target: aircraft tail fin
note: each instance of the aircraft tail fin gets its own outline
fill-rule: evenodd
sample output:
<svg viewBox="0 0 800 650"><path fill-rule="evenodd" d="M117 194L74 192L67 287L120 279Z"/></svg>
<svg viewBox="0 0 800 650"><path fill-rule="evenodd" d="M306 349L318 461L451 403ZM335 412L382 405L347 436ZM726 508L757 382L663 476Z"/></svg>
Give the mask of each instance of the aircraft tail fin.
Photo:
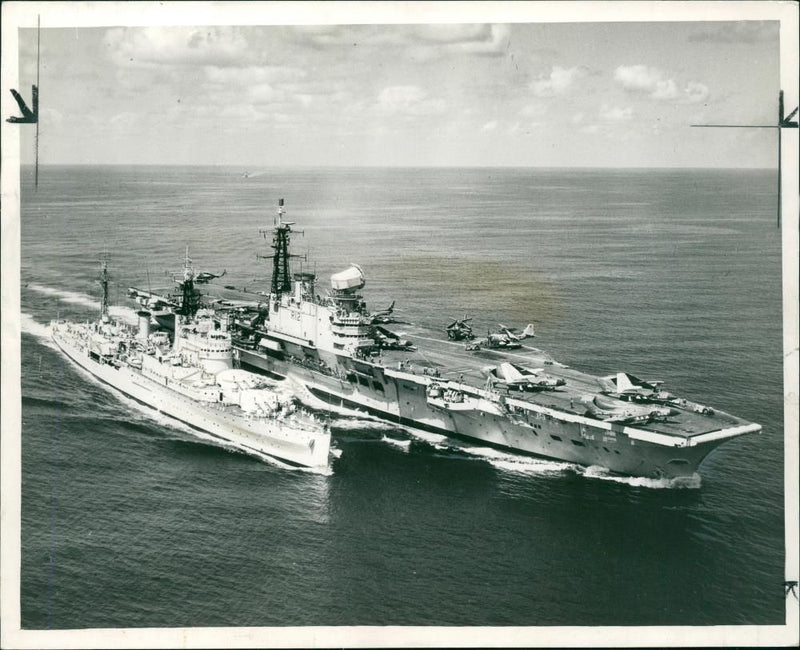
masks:
<svg viewBox="0 0 800 650"><path fill-rule="evenodd" d="M635 390L636 387L632 384L628 375L620 371L617 375L616 383L617 391L621 393L628 391Z"/></svg>
<svg viewBox="0 0 800 650"><path fill-rule="evenodd" d="M529 323L522 332L522 337L527 338L531 338L535 337L535 332L533 323Z"/></svg>
<svg viewBox="0 0 800 650"><path fill-rule="evenodd" d="M500 373L503 377L505 381L511 382L523 379L522 373L510 363L506 362L500 364L499 369L498 367Z"/></svg>
<svg viewBox="0 0 800 650"><path fill-rule="evenodd" d="M597 380L601 387L602 391L609 393L613 393L617 392L616 387L611 380L607 377L602 378L598 377Z"/></svg>

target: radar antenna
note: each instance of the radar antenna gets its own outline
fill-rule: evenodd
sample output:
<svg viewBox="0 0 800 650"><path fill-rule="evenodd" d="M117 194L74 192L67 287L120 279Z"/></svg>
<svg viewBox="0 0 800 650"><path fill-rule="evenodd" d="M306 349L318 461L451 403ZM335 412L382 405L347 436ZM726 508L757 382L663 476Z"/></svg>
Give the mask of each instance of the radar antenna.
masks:
<svg viewBox="0 0 800 650"><path fill-rule="evenodd" d="M784 90L779 90L778 119L777 124L773 125L765 124L758 125L750 124L693 124L692 127L718 128L765 128L777 130L777 147L778 169L777 192L777 225L779 229L781 225L782 204L782 130L786 128L798 129L798 122L791 120L799 112L797 107L784 117Z"/></svg>
<svg viewBox="0 0 800 650"><path fill-rule="evenodd" d="M293 255L289 253L290 236L294 222L283 222L284 212L284 199L280 198L278 204L278 210L274 223L274 227L271 231L267 229L260 229L259 233L266 239L270 231L273 236L271 247L275 252L271 255L257 255L257 259L273 259L273 268L271 282L271 293L276 296L291 292L291 280L289 268L289 258L298 258L307 259L305 255ZM304 231L296 231L302 235Z"/></svg>

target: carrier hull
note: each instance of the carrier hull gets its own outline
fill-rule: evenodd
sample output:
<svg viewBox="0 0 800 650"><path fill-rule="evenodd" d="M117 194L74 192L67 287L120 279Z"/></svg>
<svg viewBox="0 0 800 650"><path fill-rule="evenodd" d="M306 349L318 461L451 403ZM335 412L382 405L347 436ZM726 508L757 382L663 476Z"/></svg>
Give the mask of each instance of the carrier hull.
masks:
<svg viewBox="0 0 800 650"><path fill-rule="evenodd" d="M499 400L476 388L462 385L466 391L477 396L474 404L459 405L445 404L431 399L427 392L432 380L427 376L396 371L318 350L312 351L333 373L323 372L253 350L238 348L241 366L277 377L287 377L300 384L314 397L334 405L362 411L389 422L420 431L471 441L504 450L588 466L596 465L626 475L673 478L693 476L706 456L729 437L757 430L759 425L731 427L726 435L694 442L685 436L671 440L647 441L648 431L620 424L596 421L578 415L562 413L555 409L533 405L525 400L508 397Z"/></svg>

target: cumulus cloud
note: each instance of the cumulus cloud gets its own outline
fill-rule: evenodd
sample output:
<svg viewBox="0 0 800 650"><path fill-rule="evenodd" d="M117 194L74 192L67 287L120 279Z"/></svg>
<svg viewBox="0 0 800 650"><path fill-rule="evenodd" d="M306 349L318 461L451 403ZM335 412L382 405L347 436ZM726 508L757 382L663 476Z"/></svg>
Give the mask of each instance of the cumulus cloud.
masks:
<svg viewBox="0 0 800 650"><path fill-rule="evenodd" d="M779 21L738 21L736 22L726 22L714 25L706 29L690 34L688 38L689 42L747 43L763 42L772 40L777 41L779 33Z"/></svg>
<svg viewBox="0 0 800 650"><path fill-rule="evenodd" d="M705 101L709 95L709 90L706 85L698 82L690 81L687 84L684 90L688 101L695 103Z"/></svg>
<svg viewBox="0 0 800 650"><path fill-rule="evenodd" d="M595 124L589 124L582 127L579 130L580 133L593 135L605 132L606 128L608 128L603 125L593 123Z"/></svg>
<svg viewBox="0 0 800 650"><path fill-rule="evenodd" d="M447 53L455 53L476 55L483 56L500 56L507 50L510 37L510 29L508 25L500 24L494 24L489 26L483 26L477 38L462 38L460 41L450 42L444 46Z"/></svg>
<svg viewBox="0 0 800 650"><path fill-rule="evenodd" d="M138 115L132 112L126 111L115 115L109 119L109 123L115 127L126 128L130 128L138 122Z"/></svg>
<svg viewBox="0 0 800 650"><path fill-rule="evenodd" d="M543 116L546 112L546 105L542 102L536 102L534 103L527 104L520 109L519 114L524 117L528 117L535 118Z"/></svg>
<svg viewBox="0 0 800 650"><path fill-rule="evenodd" d="M420 115L440 113L445 109L444 102L437 99L429 98L427 92L418 86L410 85L403 86L392 86L384 88L378 96L377 101L378 107L385 112L413 115Z"/></svg>
<svg viewBox="0 0 800 650"><path fill-rule="evenodd" d="M484 56L500 56L507 50L510 34L510 26L502 24L432 24L428 25L402 25L298 26L291 28L292 37L319 49L330 47L360 47L364 49L387 46L403 49L412 59L427 60L447 54L460 54Z"/></svg>
<svg viewBox="0 0 800 650"><path fill-rule="evenodd" d="M586 69L579 67L565 68L554 65L549 75L540 78L531 83L531 91L538 97L549 97L563 93L574 84L575 81L586 75Z"/></svg>
<svg viewBox="0 0 800 650"><path fill-rule="evenodd" d="M498 124L496 120L491 120L483 125L482 127L482 131L486 132L493 131L497 128Z"/></svg>
<svg viewBox="0 0 800 650"><path fill-rule="evenodd" d="M242 32L236 27L177 27L115 28L106 31L103 43L115 61L120 62L153 64L233 66L241 65L248 60L248 43Z"/></svg>
<svg viewBox="0 0 800 650"><path fill-rule="evenodd" d="M264 65L251 66L237 68L213 66L205 66L203 70L207 81L218 84L244 87L259 83L270 83L301 80L306 77L306 72L299 68L287 66Z"/></svg>
<svg viewBox="0 0 800 650"><path fill-rule="evenodd" d="M645 94L656 100L695 102L705 101L710 91L706 85L696 81L690 81L681 89L675 80L667 77L665 73L659 69L642 65L634 65L630 66L618 66L614 72L614 78L626 91Z"/></svg>
<svg viewBox="0 0 800 650"><path fill-rule="evenodd" d="M419 39L436 43L451 43L478 42L487 40L487 36L490 36L491 26L486 24L431 24L427 25L413 26L413 32Z"/></svg>
<svg viewBox="0 0 800 650"><path fill-rule="evenodd" d="M630 107L620 108L622 107L611 106L604 104L600 110L600 118L606 121L613 122L627 121L633 118L633 109Z"/></svg>
<svg viewBox="0 0 800 650"><path fill-rule="evenodd" d="M626 90L634 90L648 92L654 91L656 86L663 76L659 70L642 65L634 65L632 66L619 66L614 73L614 79L622 85Z"/></svg>

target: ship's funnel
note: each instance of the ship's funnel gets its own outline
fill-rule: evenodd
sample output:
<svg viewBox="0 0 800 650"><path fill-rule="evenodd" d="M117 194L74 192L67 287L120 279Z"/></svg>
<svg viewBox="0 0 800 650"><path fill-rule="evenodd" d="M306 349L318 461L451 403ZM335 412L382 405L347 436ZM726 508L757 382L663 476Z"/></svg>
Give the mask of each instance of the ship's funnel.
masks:
<svg viewBox="0 0 800 650"><path fill-rule="evenodd" d="M150 332L150 312L145 310L137 311L138 321L138 338L144 342L148 339Z"/></svg>

